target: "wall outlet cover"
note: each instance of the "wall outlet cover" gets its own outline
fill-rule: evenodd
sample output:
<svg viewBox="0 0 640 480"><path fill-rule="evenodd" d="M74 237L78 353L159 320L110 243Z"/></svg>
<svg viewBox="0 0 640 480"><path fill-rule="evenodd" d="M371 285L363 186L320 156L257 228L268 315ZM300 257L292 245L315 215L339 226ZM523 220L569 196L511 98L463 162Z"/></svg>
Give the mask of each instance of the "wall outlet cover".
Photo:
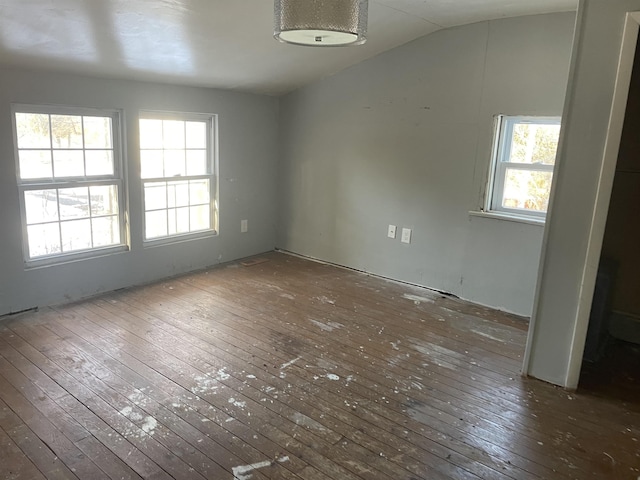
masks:
<svg viewBox="0 0 640 480"><path fill-rule="evenodd" d="M407 228L403 228L402 231L401 241L404 243L410 244L411 242L411 229Z"/></svg>
<svg viewBox="0 0 640 480"><path fill-rule="evenodd" d="M388 232L387 236L390 238L395 239L396 237L396 226L394 225L389 225L388 228Z"/></svg>

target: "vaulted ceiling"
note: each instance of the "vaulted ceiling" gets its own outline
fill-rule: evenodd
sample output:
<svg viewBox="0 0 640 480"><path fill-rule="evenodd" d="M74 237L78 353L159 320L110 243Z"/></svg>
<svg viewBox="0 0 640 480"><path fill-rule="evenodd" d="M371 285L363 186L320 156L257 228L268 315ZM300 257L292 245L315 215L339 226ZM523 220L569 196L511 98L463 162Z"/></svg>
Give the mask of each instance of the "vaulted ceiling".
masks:
<svg viewBox="0 0 640 480"><path fill-rule="evenodd" d="M73 72L106 77L150 80L185 85L205 86L276 95L285 93L439 29L480 21L514 16L576 10L578 0L369 0L369 31L367 44L354 47L315 48L286 45L273 40L273 0L0 0L0 65Z"/></svg>

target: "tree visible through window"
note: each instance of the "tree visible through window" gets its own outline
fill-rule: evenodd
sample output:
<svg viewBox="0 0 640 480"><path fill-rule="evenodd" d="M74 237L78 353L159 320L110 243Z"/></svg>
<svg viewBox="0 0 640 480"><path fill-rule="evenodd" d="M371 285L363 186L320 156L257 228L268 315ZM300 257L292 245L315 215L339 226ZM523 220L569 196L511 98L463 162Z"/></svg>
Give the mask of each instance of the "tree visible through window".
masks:
<svg viewBox="0 0 640 480"><path fill-rule="evenodd" d="M533 216L544 217L547 212L560 130L560 117L513 117L501 116L498 118L496 147L490 187L491 192L489 210Z"/></svg>
<svg viewBox="0 0 640 480"><path fill-rule="evenodd" d="M67 108L15 106L15 123L18 181L22 201L23 223L25 227L25 256L28 261L34 261L123 245L123 206L121 201L123 185L119 152L119 116L117 112Z"/></svg>
<svg viewBox="0 0 640 480"><path fill-rule="evenodd" d="M198 115L166 115L142 114L139 122L140 128L140 153L141 175L143 181L145 221L145 239L149 240L214 230L214 211L212 202L214 185L213 144L214 117Z"/></svg>

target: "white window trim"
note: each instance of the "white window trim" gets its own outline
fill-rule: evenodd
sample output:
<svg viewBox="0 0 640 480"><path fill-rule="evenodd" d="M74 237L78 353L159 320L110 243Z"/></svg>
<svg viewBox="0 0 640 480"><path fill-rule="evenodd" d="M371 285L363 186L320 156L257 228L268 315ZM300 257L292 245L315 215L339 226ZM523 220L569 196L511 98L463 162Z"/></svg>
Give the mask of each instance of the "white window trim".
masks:
<svg viewBox="0 0 640 480"><path fill-rule="evenodd" d="M554 172L555 165L537 164L517 164L501 161L510 145L512 136L507 130L511 131L514 123L551 124L561 124L561 117L555 116L495 115L494 120L494 131L490 169L484 203L484 209L479 216L491 216L495 218L510 219L515 221L522 220L534 220L534 222L524 222L528 223L545 223L547 212L502 207L501 203L504 187L504 181L506 169L511 168L522 170L547 171ZM504 141L508 134L508 141Z"/></svg>
<svg viewBox="0 0 640 480"><path fill-rule="evenodd" d="M19 200L22 231L22 241L24 265L26 269L33 269L125 252L130 250L130 242L127 217L128 194L124 161L123 115L121 110L111 109L79 107L56 105L40 105L11 103L11 116L16 177L19 194ZM114 171L113 175L74 177L61 177L49 179L21 179L20 174L19 149L17 143L17 136L16 113L31 113L94 116L109 116L112 120L112 132ZM24 192L28 190L32 190L84 186L115 185L118 191L119 223L121 244L113 245L69 252L65 252L33 258L29 257L29 250Z"/></svg>
<svg viewBox="0 0 640 480"><path fill-rule="evenodd" d="M149 248L195 240L213 237L218 235L218 214L219 210L218 199L219 186L218 161L218 115L209 113L197 113L147 110L140 110L138 119L178 120L187 121L206 121L208 125L207 132L207 148L210 173L205 175L165 177L143 178L141 174L140 146L138 144L138 153L140 181L142 196L141 214L142 222L142 238L144 247ZM205 178L210 180L209 202L210 214L210 229L188 232L147 239L146 234L146 214L144 186L148 182L162 182L183 179L188 180ZM138 129L138 139L140 138Z"/></svg>

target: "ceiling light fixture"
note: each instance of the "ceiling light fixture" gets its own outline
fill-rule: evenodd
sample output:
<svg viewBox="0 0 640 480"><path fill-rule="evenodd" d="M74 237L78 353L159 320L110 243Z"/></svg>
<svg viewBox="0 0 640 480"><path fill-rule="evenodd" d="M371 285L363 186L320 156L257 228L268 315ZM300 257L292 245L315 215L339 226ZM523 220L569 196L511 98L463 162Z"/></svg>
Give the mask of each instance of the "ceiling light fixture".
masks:
<svg viewBox="0 0 640 480"><path fill-rule="evenodd" d="M368 4L368 0L275 0L274 6L275 18L274 37L282 42L299 45L310 46L333 46L358 45L366 42Z"/></svg>

